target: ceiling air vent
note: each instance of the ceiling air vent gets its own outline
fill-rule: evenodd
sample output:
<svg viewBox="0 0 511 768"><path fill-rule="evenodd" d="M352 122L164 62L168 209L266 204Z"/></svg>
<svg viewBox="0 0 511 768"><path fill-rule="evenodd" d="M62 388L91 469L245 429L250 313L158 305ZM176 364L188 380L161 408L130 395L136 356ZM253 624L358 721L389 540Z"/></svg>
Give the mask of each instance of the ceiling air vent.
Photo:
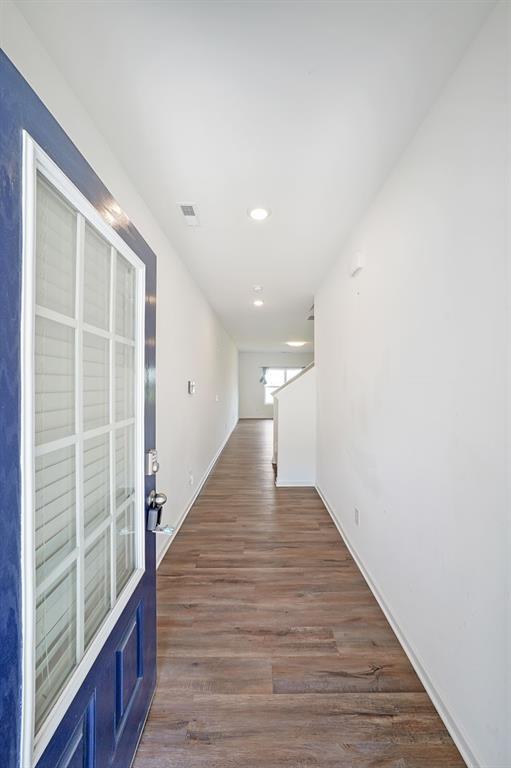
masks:
<svg viewBox="0 0 511 768"><path fill-rule="evenodd" d="M179 209L185 221L188 226L195 227L199 226L199 222L197 206L192 203L177 203Z"/></svg>

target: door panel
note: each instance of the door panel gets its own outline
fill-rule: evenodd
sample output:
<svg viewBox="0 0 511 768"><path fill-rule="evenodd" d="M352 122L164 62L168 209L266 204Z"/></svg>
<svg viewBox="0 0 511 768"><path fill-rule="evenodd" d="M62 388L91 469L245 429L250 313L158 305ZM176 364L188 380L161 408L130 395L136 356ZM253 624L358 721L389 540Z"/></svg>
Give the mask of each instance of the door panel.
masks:
<svg viewBox="0 0 511 768"><path fill-rule="evenodd" d="M74 730L65 747L62 753L58 764L56 768L94 768L95 764L95 697L92 697L87 707Z"/></svg>
<svg viewBox="0 0 511 768"><path fill-rule="evenodd" d="M0 498L0 581L2 600L0 615L0 752L6 768L20 767L23 634L21 576L22 531L21 508L21 374L22 176L22 133L26 130L86 198L104 217L145 265L145 452L155 445L154 405L156 257L120 210L102 183L7 57L0 51L0 332ZM145 533L145 572L37 764L39 768L128 768L148 710L155 683L155 534ZM73 215L50 190L43 190L37 215L58 223L59 241L53 243L50 226L38 265L45 278L38 281L37 303L51 313L37 318L36 350L57 352L59 377L42 354L35 424L39 444L69 436L75 380L73 338L68 326L56 322L51 310L72 318L74 310L72 292L63 290L75 278L71 246L75 236ZM96 592L112 552L112 537L118 537L116 595L126 583L134 566L132 531L134 508L128 501L130 480L126 467L133 461L125 427L115 430L111 452L104 437L95 435L83 441L84 535L103 523L108 513L103 492L108 474L108 461L114 461L115 488L111 492L111 504L119 513L116 526L85 549L83 563L85 649L105 616L111 595ZM53 607L51 632L69 609L69 586L77 576L71 563L64 562L75 545L68 504L73 492L70 468L78 459L74 446L66 446L38 455L35 468L36 504L54 517L50 536L47 529L37 546L40 583L45 587L45 575L60 562L63 569L58 581L47 586ZM83 281L85 295L96 297L83 319L89 327L84 334L83 424L92 429L106 423L108 387L106 344L95 328L105 330L109 321L100 295L108 295L110 277L105 245L86 224L84 235ZM113 319L117 336L111 362L118 419L130 418L134 408L132 393L125 383L134 363L132 304L135 297L132 272L122 256L116 257L122 290ZM43 686L59 685L71 673L76 649L76 628L72 621L61 639ZM46 696L41 696L36 711L40 720L45 716ZM145 477L145 496L154 488L154 477ZM58 418L47 418L48 409L58 410ZM40 622L48 619L41 610Z"/></svg>

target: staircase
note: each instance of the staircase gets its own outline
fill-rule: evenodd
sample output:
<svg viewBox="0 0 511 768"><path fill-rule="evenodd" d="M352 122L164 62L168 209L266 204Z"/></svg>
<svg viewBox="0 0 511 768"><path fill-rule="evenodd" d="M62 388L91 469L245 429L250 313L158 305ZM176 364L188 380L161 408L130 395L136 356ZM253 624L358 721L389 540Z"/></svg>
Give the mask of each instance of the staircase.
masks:
<svg viewBox="0 0 511 768"><path fill-rule="evenodd" d="M277 487L302 486L315 486L316 444L316 373L312 362L296 376L273 393L274 412L273 463L276 468L276 483Z"/></svg>

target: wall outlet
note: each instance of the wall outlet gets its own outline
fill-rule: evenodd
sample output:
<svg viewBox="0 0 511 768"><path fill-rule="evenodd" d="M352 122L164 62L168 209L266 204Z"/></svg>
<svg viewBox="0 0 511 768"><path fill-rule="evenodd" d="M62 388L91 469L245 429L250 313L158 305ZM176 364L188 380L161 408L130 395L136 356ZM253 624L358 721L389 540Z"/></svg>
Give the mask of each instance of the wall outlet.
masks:
<svg viewBox="0 0 511 768"><path fill-rule="evenodd" d="M194 482L194 477L192 472L190 469L189 474L189 481L188 481L190 486L193 486Z"/></svg>
<svg viewBox="0 0 511 768"><path fill-rule="evenodd" d="M354 515L355 525L358 526L359 526L360 522L360 513L358 509L359 508L354 508Z"/></svg>
<svg viewBox="0 0 511 768"><path fill-rule="evenodd" d="M220 397L217 393L214 400L218 403L220 401Z"/></svg>

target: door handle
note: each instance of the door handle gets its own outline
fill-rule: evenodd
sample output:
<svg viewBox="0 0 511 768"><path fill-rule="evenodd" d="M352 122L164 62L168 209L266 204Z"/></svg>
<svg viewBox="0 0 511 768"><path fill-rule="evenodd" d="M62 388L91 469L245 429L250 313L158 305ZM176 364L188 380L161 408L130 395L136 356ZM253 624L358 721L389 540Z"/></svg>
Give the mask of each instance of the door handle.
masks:
<svg viewBox="0 0 511 768"><path fill-rule="evenodd" d="M169 534L173 533L174 529L169 526L161 527L161 521L163 505L167 502L167 497L165 493L152 490L147 498L148 511L147 530L155 533L158 532Z"/></svg>
<svg viewBox="0 0 511 768"><path fill-rule="evenodd" d="M161 508L167 501L167 495L162 492L156 492L154 489L150 494L148 498L149 506L152 506Z"/></svg>

